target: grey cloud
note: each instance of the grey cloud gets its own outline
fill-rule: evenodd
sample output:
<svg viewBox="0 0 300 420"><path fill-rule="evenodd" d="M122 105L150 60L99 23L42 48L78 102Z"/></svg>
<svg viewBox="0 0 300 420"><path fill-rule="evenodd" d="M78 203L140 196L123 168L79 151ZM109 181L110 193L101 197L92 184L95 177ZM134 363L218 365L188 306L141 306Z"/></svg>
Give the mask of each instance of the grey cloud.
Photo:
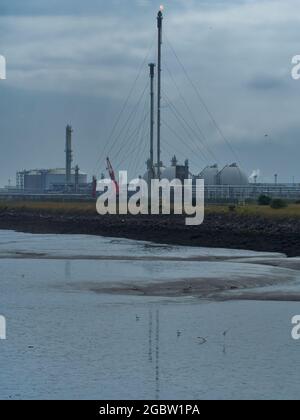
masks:
<svg viewBox="0 0 300 420"><path fill-rule="evenodd" d="M276 78L271 75L255 75L249 82L248 80L247 86L252 89L258 90L259 91L284 89L286 85L286 81L282 78Z"/></svg>

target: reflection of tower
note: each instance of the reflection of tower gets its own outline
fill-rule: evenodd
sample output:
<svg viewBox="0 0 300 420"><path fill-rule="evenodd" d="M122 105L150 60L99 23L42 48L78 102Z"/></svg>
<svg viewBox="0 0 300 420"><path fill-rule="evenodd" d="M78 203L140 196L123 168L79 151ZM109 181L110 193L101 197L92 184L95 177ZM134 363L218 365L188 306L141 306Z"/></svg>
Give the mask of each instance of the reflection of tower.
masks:
<svg viewBox="0 0 300 420"><path fill-rule="evenodd" d="M71 278L71 260L70 262L69 260L65 262L65 280L70 280Z"/></svg>
<svg viewBox="0 0 300 420"><path fill-rule="evenodd" d="M148 336L148 346L149 344L148 353L148 360L152 365L153 361L153 353L152 349L155 344L155 399L159 401L160 395L160 367L159 363L160 353L160 318L159 309L156 310L155 320L153 323L153 312L151 308L149 311L149 322L148 327L149 325ZM153 324L155 321L155 332L154 331ZM154 339L152 338L154 333L155 334Z"/></svg>
<svg viewBox="0 0 300 420"><path fill-rule="evenodd" d="M153 314L151 308L149 311L149 335L148 344L149 342L148 359L150 363L151 361L151 364L153 360L152 353L152 338L153 320Z"/></svg>
<svg viewBox="0 0 300 420"><path fill-rule="evenodd" d="M159 359L159 349L160 351L159 342L159 331L160 327L159 320L160 320L159 315L159 310L157 310L156 313L156 343L155 362L155 373L156 393L156 400L159 400L160 394L160 378Z"/></svg>

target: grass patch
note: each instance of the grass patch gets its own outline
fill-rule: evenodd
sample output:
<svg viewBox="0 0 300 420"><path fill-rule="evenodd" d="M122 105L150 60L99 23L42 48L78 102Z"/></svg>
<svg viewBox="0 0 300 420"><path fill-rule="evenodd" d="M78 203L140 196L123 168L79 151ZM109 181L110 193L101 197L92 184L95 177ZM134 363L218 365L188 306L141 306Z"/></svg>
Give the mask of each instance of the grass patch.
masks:
<svg viewBox="0 0 300 420"><path fill-rule="evenodd" d="M300 218L300 204L289 204L287 207L276 209L271 208L270 206L252 205L253 204L237 206L236 205L235 214L249 216L261 216L274 218L277 217L285 218L283 217L290 218L288 217ZM232 211L230 211L228 206L207 205L205 209L206 213L216 213L220 214L221 213L232 214Z"/></svg>
<svg viewBox="0 0 300 420"><path fill-rule="evenodd" d="M96 214L95 202L72 202L34 201L0 201L0 211L4 211L6 210L10 211L14 210L16 211L20 210L25 211L44 212L56 214L85 214L83 213Z"/></svg>
<svg viewBox="0 0 300 420"><path fill-rule="evenodd" d="M96 215L96 209L95 202L75 202L31 201L0 201L0 211L30 211L44 213L78 215L87 214ZM205 214L220 214L254 216L260 216L273 218L277 217L284 218L296 218L300 217L300 204L290 204L286 207L277 209L274 209L269 206L264 206L252 204L237 206L234 212L230 210L229 205L207 205L205 208Z"/></svg>

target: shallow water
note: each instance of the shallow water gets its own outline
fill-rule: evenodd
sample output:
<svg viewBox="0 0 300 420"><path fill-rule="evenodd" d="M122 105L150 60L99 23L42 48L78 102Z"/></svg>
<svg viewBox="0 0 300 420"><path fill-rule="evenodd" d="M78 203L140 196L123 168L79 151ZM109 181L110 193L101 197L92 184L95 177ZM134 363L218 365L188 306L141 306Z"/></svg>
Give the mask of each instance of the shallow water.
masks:
<svg viewBox="0 0 300 420"><path fill-rule="evenodd" d="M153 245L141 242L74 235L32 235L6 231L0 233L0 313L7 318L7 341L0 341L0 397L6 399L49 398L90 399L170 399L179 398L196 399L289 398L298 399L300 395L300 382L297 366L300 342L291 339L291 317L300 312L300 304L293 302L271 302L241 301L215 302L192 297L143 296L95 293L89 289L92 284L119 284L123 285L157 283L184 278L248 278L250 282L260 278L276 279L274 288L279 288L277 281L282 281L282 288L297 288L299 275L297 271L249 262L249 258L279 258L283 256L272 254L262 254L244 251L204 249ZM67 258L76 255L108 257L102 260L76 260ZM130 261L125 258L133 255L142 257L151 255L152 260ZM182 261L192 256L208 257L207 261ZM25 252L29 255L24 259L15 259L16 252ZM158 261L155 257L172 256L174 261ZM31 259L29 253L44 253L39 259ZM66 258L57 260L44 259L49 255ZM115 261L109 258L116 255L126 259ZM234 258L245 257L245 262L239 262ZM222 260L232 256L233 261ZM285 286L287 277L291 283ZM216 256L221 260L211 261Z"/></svg>

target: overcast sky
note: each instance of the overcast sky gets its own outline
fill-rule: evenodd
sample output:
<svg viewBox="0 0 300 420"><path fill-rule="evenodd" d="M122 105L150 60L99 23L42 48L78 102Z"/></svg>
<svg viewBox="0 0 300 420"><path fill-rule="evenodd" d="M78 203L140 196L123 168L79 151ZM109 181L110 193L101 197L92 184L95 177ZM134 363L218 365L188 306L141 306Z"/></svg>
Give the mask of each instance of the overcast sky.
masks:
<svg viewBox="0 0 300 420"><path fill-rule="evenodd" d="M0 53L7 59L7 81L0 80L0 185L7 184L9 178L15 183L15 172L22 169L64 166L64 132L66 123L72 124L74 131L74 162L90 175L98 175L105 170L105 158L108 153L116 170L129 169L132 175L143 173L148 155L148 62L156 60L156 14L161 1L151 0L0 0ZM272 181L275 173L279 173L279 181L300 181L300 82L291 78L291 57L300 53L300 27L299 0L164 0L163 99L162 158L166 165L175 152L180 161L190 158L192 172L197 173L207 164L218 162L219 166L238 161L249 176L255 168L261 171L261 181ZM110 135L125 101L136 79L136 83L114 133ZM177 60L172 47L207 107L204 107ZM212 114L227 141L222 137L211 118Z"/></svg>

